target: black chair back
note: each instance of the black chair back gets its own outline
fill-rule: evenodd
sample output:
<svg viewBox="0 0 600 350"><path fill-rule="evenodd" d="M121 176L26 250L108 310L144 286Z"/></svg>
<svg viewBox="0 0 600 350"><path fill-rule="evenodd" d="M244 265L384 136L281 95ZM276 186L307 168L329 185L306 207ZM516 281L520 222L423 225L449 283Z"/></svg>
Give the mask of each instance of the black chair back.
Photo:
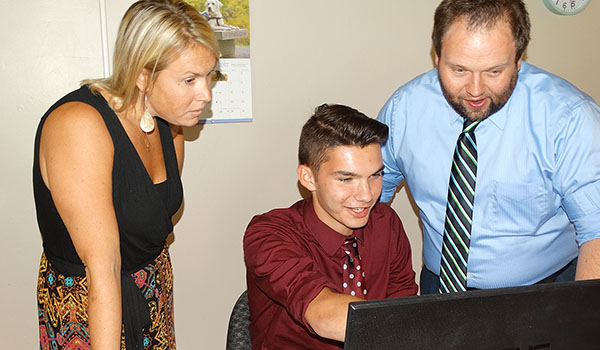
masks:
<svg viewBox="0 0 600 350"><path fill-rule="evenodd" d="M249 330L250 320L250 315L248 302L247 289L239 297L234 306L230 317L227 336L226 350L252 350Z"/></svg>

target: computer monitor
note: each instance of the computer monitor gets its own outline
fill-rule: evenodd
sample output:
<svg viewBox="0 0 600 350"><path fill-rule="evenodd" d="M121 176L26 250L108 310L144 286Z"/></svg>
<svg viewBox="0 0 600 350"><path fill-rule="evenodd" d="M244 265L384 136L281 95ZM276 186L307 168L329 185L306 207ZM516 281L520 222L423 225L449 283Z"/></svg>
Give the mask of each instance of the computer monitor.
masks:
<svg viewBox="0 0 600 350"><path fill-rule="evenodd" d="M550 349L557 350L600 349L600 280L540 284L531 286L472 291L460 293L428 295L350 303L344 350L393 349L419 350L454 349L519 350Z"/></svg>

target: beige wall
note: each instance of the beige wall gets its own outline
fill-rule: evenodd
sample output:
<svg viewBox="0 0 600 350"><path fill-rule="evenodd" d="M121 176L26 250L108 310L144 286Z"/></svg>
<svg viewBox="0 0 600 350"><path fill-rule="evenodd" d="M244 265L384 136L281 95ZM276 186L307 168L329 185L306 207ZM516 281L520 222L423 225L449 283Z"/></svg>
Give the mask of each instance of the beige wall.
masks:
<svg viewBox="0 0 600 350"><path fill-rule="evenodd" d="M287 206L300 198L295 173L297 140L300 127L316 105L326 102L349 104L374 117L384 102L399 85L432 67L430 37L433 9L439 1L353 0L303 1L251 0L252 61L254 118L253 123L209 125L188 130L184 171L185 205L182 219L175 228L175 241L171 249L175 272L176 327L179 349L219 349L224 347L227 322L233 302L246 287L241 240L246 225L252 216L275 207ZM31 172L33 137L38 120L50 104L65 93L75 88L81 78L102 76L103 72L98 0L11 1L0 0L0 103L1 107L0 152L3 165L0 199L2 231L0 263L0 336L2 348L33 349L37 347L35 288L41 241L36 225L31 186ZM593 1L583 13L570 17L560 17L547 11L540 0L527 0L533 24L533 40L528 53L528 61L563 76L599 100L600 47L596 33L600 32L600 3ZM413 245L415 270L419 271L421 242L418 220L405 194L401 191L393 205L402 217ZM106 0L108 10L121 12L131 0Z"/></svg>

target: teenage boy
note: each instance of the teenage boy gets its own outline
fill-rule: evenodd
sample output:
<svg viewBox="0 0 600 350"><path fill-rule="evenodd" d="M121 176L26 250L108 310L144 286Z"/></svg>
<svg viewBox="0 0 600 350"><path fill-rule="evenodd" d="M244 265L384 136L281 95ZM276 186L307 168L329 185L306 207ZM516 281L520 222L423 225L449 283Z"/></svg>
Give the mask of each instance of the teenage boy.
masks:
<svg viewBox="0 0 600 350"><path fill-rule="evenodd" d="M383 164L380 147L387 140L388 130L387 126L349 107L340 105L321 105L303 127L300 138L298 176L300 183L311 193L311 197L300 201L285 209L276 209L253 218L245 233L244 244L251 323L250 330L253 349L340 349L344 342L348 302L415 295L417 291L411 261L411 249L400 219L390 207L378 202L382 187Z"/></svg>

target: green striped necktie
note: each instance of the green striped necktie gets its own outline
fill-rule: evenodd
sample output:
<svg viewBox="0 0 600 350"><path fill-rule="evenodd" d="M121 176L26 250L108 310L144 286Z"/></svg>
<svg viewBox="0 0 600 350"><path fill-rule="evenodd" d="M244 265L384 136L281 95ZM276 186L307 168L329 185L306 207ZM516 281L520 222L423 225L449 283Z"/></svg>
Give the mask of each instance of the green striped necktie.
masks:
<svg viewBox="0 0 600 350"><path fill-rule="evenodd" d="M476 185L477 163L477 150L475 134L475 129L480 121L465 120L462 131L458 138L451 169L448 194L448 202L446 211L440 270L440 282L439 293L447 293L467 290L467 265L472 225L474 193Z"/></svg>

